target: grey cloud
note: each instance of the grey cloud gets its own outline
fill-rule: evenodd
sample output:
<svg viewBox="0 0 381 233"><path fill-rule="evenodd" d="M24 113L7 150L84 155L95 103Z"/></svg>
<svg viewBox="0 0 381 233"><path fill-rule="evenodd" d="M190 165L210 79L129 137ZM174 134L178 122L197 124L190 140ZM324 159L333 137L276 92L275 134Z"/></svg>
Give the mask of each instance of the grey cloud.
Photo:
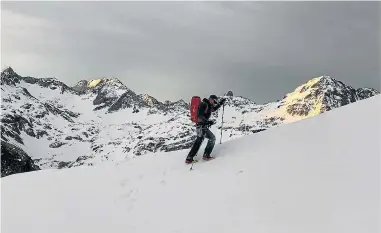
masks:
<svg viewBox="0 0 381 233"><path fill-rule="evenodd" d="M313 77L325 74L333 76L355 87L367 86L380 89L380 3L376 2L6 2L2 2L2 6L6 13L1 22L7 26L2 28L2 59L22 74L41 76L56 76L69 84L73 84L79 80L102 76L112 76L120 78L126 85L140 93L148 93L162 100L188 99L193 95L223 94L231 88L236 94L248 97L259 103L278 99L301 83ZM14 26L6 16L15 14L25 17L26 25L22 30Z"/></svg>

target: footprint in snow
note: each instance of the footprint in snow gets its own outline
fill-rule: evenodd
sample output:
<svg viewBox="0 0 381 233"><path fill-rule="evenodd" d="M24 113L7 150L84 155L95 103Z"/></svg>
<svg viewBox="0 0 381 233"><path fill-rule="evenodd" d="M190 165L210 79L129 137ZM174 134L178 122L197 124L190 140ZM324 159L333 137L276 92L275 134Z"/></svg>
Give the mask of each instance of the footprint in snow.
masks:
<svg viewBox="0 0 381 233"><path fill-rule="evenodd" d="M124 187L128 184L129 180L127 179L125 179L121 181L120 184L123 188Z"/></svg>
<svg viewBox="0 0 381 233"><path fill-rule="evenodd" d="M128 192L121 195L115 200L115 204L119 204L118 205L123 204L128 207L126 208L130 210L133 208L133 203L136 201L135 194L138 193L138 189L132 189L128 191Z"/></svg>

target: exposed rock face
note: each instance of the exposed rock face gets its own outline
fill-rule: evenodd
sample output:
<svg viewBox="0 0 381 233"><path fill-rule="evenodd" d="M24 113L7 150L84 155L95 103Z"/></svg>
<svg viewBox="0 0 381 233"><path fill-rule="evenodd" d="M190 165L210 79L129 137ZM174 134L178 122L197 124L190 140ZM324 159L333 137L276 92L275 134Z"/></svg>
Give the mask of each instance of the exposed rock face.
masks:
<svg viewBox="0 0 381 233"><path fill-rule="evenodd" d="M141 97L141 96L136 95L133 91L129 90L125 92L112 104L108 110L110 112L114 112L123 109L129 108L133 108L137 109L145 107L150 107L150 105L145 102Z"/></svg>
<svg viewBox="0 0 381 233"><path fill-rule="evenodd" d="M81 94L85 94L88 89L88 81L86 80L83 80L79 81L76 85L72 87L76 92L77 90L77 93Z"/></svg>
<svg viewBox="0 0 381 233"><path fill-rule="evenodd" d="M158 101L153 97L147 94L143 94L145 95L139 95L140 98L148 105L152 107L152 106L160 104L160 102Z"/></svg>
<svg viewBox="0 0 381 233"><path fill-rule="evenodd" d="M2 140L1 141L1 177L4 177L10 175L19 173L35 171L41 169L36 165L35 165L33 160L21 149L20 148Z"/></svg>
<svg viewBox="0 0 381 233"><path fill-rule="evenodd" d="M362 100L363 99L369 98L376 95L380 94L380 92L375 89L371 88L359 88L355 91L357 91L358 98Z"/></svg>

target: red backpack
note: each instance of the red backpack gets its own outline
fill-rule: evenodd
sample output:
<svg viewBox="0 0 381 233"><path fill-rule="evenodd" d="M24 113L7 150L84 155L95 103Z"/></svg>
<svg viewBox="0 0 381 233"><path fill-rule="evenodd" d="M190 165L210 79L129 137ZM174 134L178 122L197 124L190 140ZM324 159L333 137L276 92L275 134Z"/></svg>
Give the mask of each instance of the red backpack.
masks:
<svg viewBox="0 0 381 233"><path fill-rule="evenodd" d="M200 121L197 116L198 114L198 109L201 102L201 98L198 96L193 96L191 100L190 109L190 111L191 121L195 123L199 123Z"/></svg>

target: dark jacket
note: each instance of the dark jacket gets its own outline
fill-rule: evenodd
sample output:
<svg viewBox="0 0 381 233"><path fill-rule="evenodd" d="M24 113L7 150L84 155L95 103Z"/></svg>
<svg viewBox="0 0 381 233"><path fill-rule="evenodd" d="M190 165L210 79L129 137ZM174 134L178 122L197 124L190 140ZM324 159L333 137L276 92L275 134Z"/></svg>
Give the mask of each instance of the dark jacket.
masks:
<svg viewBox="0 0 381 233"><path fill-rule="evenodd" d="M199 118L201 122L197 124L207 124L211 115L211 113L216 111L222 106L220 105L222 104L218 103L214 106L210 103L208 99L204 98L202 102L200 104L198 110L198 118Z"/></svg>

